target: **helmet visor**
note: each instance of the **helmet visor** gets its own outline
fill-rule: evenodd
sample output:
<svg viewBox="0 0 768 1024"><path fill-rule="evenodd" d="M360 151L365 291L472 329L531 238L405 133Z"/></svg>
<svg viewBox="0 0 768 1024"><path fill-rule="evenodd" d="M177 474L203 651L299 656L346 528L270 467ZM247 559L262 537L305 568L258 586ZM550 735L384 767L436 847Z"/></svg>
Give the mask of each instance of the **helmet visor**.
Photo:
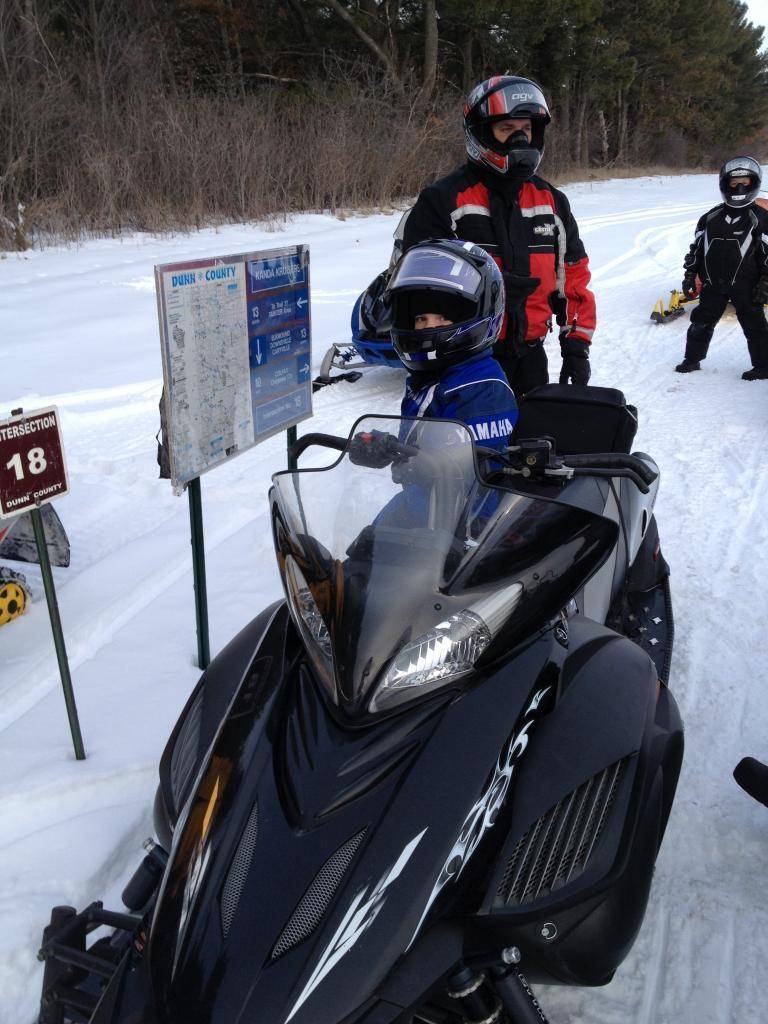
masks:
<svg viewBox="0 0 768 1024"><path fill-rule="evenodd" d="M740 157L728 161L724 166L721 172L721 178L726 179L742 177L749 177L761 180L761 169L759 164L754 159L747 157Z"/></svg>
<svg viewBox="0 0 768 1024"><path fill-rule="evenodd" d="M537 118L543 118L549 123L550 117L545 99L540 89L531 83L526 82L506 85L489 93L479 106L477 113L481 119L520 118L524 117Z"/></svg>
<svg viewBox="0 0 768 1024"><path fill-rule="evenodd" d="M406 253L396 268L389 285L390 293L402 288L427 290L437 288L442 290L453 291L466 298L475 299L480 289L482 279L479 271L459 255L435 248L421 246Z"/></svg>

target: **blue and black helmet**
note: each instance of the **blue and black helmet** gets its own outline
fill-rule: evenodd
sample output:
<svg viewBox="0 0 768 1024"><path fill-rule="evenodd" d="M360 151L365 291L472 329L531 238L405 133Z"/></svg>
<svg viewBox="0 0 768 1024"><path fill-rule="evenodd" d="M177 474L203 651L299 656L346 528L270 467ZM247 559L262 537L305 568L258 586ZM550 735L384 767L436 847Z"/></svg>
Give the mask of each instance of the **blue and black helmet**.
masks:
<svg viewBox="0 0 768 1024"><path fill-rule="evenodd" d="M504 290L501 272L491 256L479 246L456 240L428 240L413 246L399 260L388 283L384 299L391 316L391 334L393 347L409 372L436 375L446 367L463 361L487 348L499 338L504 314ZM436 326L417 327L416 318L438 313L444 322Z"/></svg>

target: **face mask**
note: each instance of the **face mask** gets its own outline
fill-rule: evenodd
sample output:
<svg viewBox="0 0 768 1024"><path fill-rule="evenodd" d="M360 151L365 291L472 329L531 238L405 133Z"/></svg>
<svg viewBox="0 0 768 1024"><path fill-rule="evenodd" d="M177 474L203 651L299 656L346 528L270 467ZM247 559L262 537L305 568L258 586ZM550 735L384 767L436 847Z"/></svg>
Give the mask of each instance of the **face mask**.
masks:
<svg viewBox="0 0 768 1024"><path fill-rule="evenodd" d="M499 148L503 149L506 154L514 150L529 148L534 148L528 138L526 132L521 129L513 132Z"/></svg>

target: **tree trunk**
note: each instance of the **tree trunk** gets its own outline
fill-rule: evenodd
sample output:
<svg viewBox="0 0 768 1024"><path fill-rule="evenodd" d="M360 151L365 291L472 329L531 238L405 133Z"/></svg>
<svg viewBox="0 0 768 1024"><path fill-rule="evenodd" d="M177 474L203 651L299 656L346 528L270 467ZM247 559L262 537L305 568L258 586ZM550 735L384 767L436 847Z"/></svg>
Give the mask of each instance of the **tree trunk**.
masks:
<svg viewBox="0 0 768 1024"><path fill-rule="evenodd" d="M461 48L462 64L463 68L462 83L463 90L465 94L469 92L475 83L475 78L473 66L474 32L473 28L468 28L463 38Z"/></svg>
<svg viewBox="0 0 768 1024"><path fill-rule="evenodd" d="M354 19L349 11L337 0L321 0L325 5L330 8L337 16L351 28L362 42L372 51L385 67L398 92L402 93L404 88L396 67L391 55L384 50Z"/></svg>
<svg viewBox="0 0 768 1024"><path fill-rule="evenodd" d="M436 5L436 0L424 0L424 47L422 84L420 92L420 101L425 105L431 97L435 87L437 72L438 44L438 23Z"/></svg>
<svg viewBox="0 0 768 1024"><path fill-rule="evenodd" d="M627 104L623 89L619 87L617 101L617 117L618 123L617 140L616 161L620 163L624 162L626 158L627 132L628 125L627 112Z"/></svg>
<svg viewBox="0 0 768 1024"><path fill-rule="evenodd" d="M598 110L598 119L600 131L601 147L601 161L603 166L607 165L609 158L609 143L608 130L604 111L602 108Z"/></svg>

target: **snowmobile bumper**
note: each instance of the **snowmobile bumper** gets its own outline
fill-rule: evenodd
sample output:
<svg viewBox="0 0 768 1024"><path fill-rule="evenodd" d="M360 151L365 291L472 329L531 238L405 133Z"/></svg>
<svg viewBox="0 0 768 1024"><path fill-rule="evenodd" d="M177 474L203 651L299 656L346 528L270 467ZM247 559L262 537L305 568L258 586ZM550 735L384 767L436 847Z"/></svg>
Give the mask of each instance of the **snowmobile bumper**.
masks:
<svg viewBox="0 0 768 1024"><path fill-rule="evenodd" d="M104 990L116 973L129 945L142 942L142 916L105 910L101 902L94 902L78 914L73 907L59 906L52 909L50 922L43 932L43 941L37 958L45 963L40 1009L37 1024L60 1024L90 1021ZM97 940L90 948L85 947L88 935L101 926L113 928L114 932L107 938Z"/></svg>

